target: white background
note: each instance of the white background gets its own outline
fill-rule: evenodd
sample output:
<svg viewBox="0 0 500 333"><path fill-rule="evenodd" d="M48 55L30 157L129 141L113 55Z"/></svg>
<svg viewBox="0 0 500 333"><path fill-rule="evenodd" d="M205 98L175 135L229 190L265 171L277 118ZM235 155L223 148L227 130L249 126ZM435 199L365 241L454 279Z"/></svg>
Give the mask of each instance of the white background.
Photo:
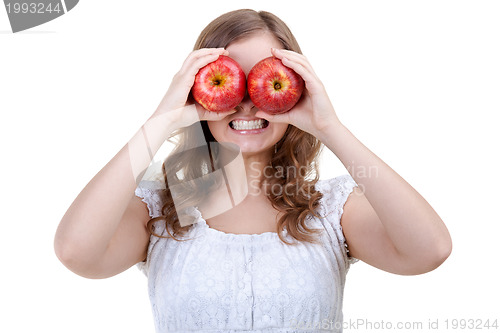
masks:
<svg viewBox="0 0 500 333"><path fill-rule="evenodd" d="M419 276L397 276L359 262L350 268L345 291L344 315L346 321L367 320L373 323L422 322L424 329L414 331L445 331L445 319L500 319L498 256L500 248L498 206L498 115L500 108L500 3L496 1L251 1L145 1L81 1L71 12L55 20L21 33L11 34L6 11L0 7L0 129L2 190L0 239L2 270L0 289L0 332L154 332L153 320L147 292L147 279L134 267L114 277L102 280L84 279L65 268L54 255L53 240L60 218L85 185L128 141L153 112L202 29L214 18L227 11L247 7L274 12L288 24L328 91L339 118L356 137L414 187L430 203L447 225L454 241L453 255L435 271ZM322 179L348 173L334 154L327 150L322 159ZM429 321L439 319L439 330L426 330ZM365 331L365 325L344 332Z"/></svg>

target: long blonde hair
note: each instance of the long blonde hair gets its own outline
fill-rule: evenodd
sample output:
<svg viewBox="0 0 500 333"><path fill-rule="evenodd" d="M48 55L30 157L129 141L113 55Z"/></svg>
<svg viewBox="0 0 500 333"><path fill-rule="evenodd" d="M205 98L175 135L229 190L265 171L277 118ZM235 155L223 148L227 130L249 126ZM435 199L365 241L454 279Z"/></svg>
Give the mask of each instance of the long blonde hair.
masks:
<svg viewBox="0 0 500 333"><path fill-rule="evenodd" d="M272 176L266 178L272 188L281 188L280 193L265 193L274 208L284 213L278 221L276 232L284 243L292 245L284 239L282 234L284 227L292 238L301 241L317 243L316 235L319 231L306 227L305 222L308 213L318 217L315 211L323 194L315 190L315 184L319 179L318 158L323 146L316 137L289 124L286 132L276 145L277 151L272 157L267 168L272 171ZM172 152L165 160L162 166L162 172L166 187L163 193L162 215L149 220L147 224L148 230L157 237L172 238L180 242L176 237L184 235L193 225L181 226L178 215L184 207L197 206L203 199L203 193L209 193L211 188L220 185L217 181L202 184L203 189L197 188L197 184L182 181L186 179L195 179L206 175L210 170L206 167L217 165L218 150L205 155L196 144L196 130L201 126L197 123L174 131L168 141L177 143ZM281 42L284 49L302 53L295 38L286 24L276 16L266 11L256 11L249 9L242 9L223 14L207 25L198 38L193 49L224 47L239 39L248 37L257 32L268 31ZM176 206L169 187L169 181L186 187L185 195L180 198L176 197ZM210 142L216 142L209 129L206 121L200 121L204 138L210 149ZM159 220L164 220L168 236L161 236L153 230L152 225ZM294 195L288 196L288 189L294 189ZM180 170L184 178L177 176ZM307 179L313 175L314 179ZM175 136L178 140L172 141ZM209 156L214 156L213 161Z"/></svg>

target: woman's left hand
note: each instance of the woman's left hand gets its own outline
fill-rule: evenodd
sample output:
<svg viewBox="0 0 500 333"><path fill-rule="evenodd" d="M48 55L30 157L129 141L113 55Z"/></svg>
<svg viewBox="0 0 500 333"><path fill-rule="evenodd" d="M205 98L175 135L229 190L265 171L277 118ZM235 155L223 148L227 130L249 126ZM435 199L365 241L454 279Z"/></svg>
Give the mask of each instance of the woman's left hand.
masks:
<svg viewBox="0 0 500 333"><path fill-rule="evenodd" d="M326 129L336 125L340 125L340 121L337 116L330 100L322 83L316 75L306 57L298 53L292 51L286 50L271 49L272 54L281 60L284 65L292 69L304 79L305 83L305 88L301 98L295 106L287 112L280 114L273 115L259 110L256 114L257 117L263 118L271 122L288 123L293 125L317 137L321 135Z"/></svg>

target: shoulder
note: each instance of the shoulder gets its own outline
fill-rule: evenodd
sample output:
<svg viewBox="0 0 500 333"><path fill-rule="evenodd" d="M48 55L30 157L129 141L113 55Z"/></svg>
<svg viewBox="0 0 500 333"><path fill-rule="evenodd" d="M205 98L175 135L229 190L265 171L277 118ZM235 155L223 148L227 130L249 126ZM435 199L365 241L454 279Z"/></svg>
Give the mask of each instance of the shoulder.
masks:
<svg viewBox="0 0 500 333"><path fill-rule="evenodd" d="M357 184L349 174L345 174L329 179L319 180L316 184L316 190L323 194L318 208L318 212L321 217L320 220L329 238L331 247L335 255L343 265L344 269L347 271L351 264L355 263L357 259L350 257L346 239L344 234L341 221L344 213L344 207L351 194L356 190Z"/></svg>
<svg viewBox="0 0 500 333"><path fill-rule="evenodd" d="M165 183L159 180L141 180L137 187L138 188L143 189L156 190L160 191L161 190L165 190L166 188Z"/></svg>
<svg viewBox="0 0 500 333"><path fill-rule="evenodd" d="M165 199L166 192L166 188L165 184L161 181L146 180L142 180L138 185L135 191L135 195L140 198L147 206L151 217L156 217L161 215L161 210L163 203Z"/></svg>
<svg viewBox="0 0 500 333"><path fill-rule="evenodd" d="M356 182L354 180L350 174L344 174L332 178L326 179L321 179L316 183L316 187L326 190L334 188L344 187L348 185L357 186Z"/></svg>
<svg viewBox="0 0 500 333"><path fill-rule="evenodd" d="M333 210L342 209L349 196L358 185L354 180L351 175L347 174L343 174L332 178L319 180L315 185L315 189L323 194L321 201L323 208L329 213Z"/></svg>

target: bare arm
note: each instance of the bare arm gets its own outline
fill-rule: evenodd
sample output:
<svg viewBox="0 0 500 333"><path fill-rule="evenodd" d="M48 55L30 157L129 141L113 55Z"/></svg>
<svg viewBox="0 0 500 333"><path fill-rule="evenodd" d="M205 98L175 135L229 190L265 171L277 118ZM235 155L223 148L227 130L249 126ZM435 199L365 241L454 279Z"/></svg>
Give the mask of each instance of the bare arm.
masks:
<svg viewBox="0 0 500 333"><path fill-rule="evenodd" d="M339 159L359 186L347 199L341 221L346 239L352 256L381 269L394 273L408 275L427 272L439 266L451 254L452 244L450 235L443 221L424 198L410 185L390 167L357 139L339 120L324 87L305 56L289 50L273 50L273 54L282 60L283 64L295 70L306 82L306 92L300 102L289 112L277 115L267 115L261 111L256 113L256 117L264 117L270 121L290 123L314 135L330 149Z"/></svg>
<svg viewBox="0 0 500 333"><path fill-rule="evenodd" d="M73 202L61 220L55 235L54 246L57 257L72 271L85 277L96 278L107 277L120 272L143 259L149 238L144 225L149 219L145 205L140 199L134 196L135 189L154 156L163 143L175 129L188 126L201 119L214 120L220 119L233 112L219 113L211 113L194 104L186 106L187 98L196 74L200 68L217 59L220 54L224 54L228 51L217 49L203 49L192 52L185 61L181 69L175 76L170 87L158 108L130 140L89 182Z"/></svg>
<svg viewBox="0 0 500 333"><path fill-rule="evenodd" d="M102 257L110 241L115 233L123 215L133 196L137 185L152 159L148 150L154 155L175 127L167 112L163 116L151 117L137 132L131 139L92 179L85 187L73 202L63 217L57 230L54 244L57 255L63 263L71 263L75 272L82 272L95 265ZM146 133L143 128L151 127L164 129Z"/></svg>
<svg viewBox="0 0 500 333"><path fill-rule="evenodd" d="M331 128L324 132L323 141L336 155L348 170L358 186L349 197L344 207L344 212L341 221L351 255L385 271L403 275L421 274L436 269L451 253L451 237L443 221L423 197L391 168L365 146L343 125L332 122Z"/></svg>

